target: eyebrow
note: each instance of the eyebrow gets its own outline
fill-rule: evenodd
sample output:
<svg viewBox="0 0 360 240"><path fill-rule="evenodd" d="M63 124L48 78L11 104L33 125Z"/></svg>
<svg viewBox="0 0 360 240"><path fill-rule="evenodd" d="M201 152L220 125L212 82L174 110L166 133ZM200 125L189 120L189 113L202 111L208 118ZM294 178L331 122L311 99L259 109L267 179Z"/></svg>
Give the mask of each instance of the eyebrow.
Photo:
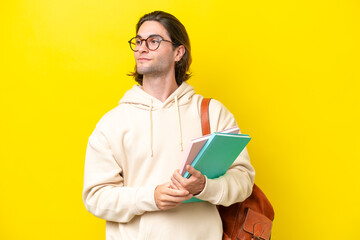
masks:
<svg viewBox="0 0 360 240"><path fill-rule="evenodd" d="M161 35L157 34L152 34L148 36L148 38L151 37L159 37L163 39L164 39ZM137 35L135 36L143 39L141 36L142 35Z"/></svg>

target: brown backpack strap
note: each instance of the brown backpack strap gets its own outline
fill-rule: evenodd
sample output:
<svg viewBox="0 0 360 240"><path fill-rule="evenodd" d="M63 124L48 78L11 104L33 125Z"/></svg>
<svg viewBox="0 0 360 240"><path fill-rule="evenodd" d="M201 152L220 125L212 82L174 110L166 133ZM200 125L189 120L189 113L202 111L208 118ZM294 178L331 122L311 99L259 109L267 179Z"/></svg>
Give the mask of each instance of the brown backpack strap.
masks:
<svg viewBox="0 0 360 240"><path fill-rule="evenodd" d="M211 98L203 98L202 102L201 103L201 118L202 134L205 135L212 133L210 131L209 114L209 105Z"/></svg>

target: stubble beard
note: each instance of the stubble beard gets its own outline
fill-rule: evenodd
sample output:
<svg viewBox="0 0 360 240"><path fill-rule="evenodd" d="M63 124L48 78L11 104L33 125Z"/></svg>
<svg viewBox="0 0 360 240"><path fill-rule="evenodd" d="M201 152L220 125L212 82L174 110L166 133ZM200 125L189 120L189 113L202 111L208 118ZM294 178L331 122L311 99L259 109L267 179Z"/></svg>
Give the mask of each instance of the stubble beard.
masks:
<svg viewBox="0 0 360 240"><path fill-rule="evenodd" d="M159 68L155 66L151 66L145 67L136 65L136 70L138 74L143 75L156 75L160 73L161 72Z"/></svg>
<svg viewBox="0 0 360 240"><path fill-rule="evenodd" d="M144 66L136 64L136 70L138 74L145 76L150 76L155 77L160 76L165 74L166 75L167 73L171 68L170 60L168 59L161 59L161 60L151 64L147 66Z"/></svg>

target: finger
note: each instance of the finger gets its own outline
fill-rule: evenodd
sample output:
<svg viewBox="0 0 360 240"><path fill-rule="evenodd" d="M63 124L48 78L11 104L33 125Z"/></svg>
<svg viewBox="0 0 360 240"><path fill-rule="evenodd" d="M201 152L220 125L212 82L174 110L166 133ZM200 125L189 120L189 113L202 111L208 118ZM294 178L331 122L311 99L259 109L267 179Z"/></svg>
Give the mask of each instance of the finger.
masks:
<svg viewBox="0 0 360 240"><path fill-rule="evenodd" d="M169 188L165 189L163 193L174 197L181 197L185 196L189 194L189 191L180 189L174 189Z"/></svg>
<svg viewBox="0 0 360 240"><path fill-rule="evenodd" d="M183 195L179 196L175 196L164 193L158 197L159 206L165 206L169 205L178 204L192 197L192 195L190 194Z"/></svg>
<svg viewBox="0 0 360 240"><path fill-rule="evenodd" d="M160 185L159 190L160 195L165 194L173 196L185 196L189 194L189 193L190 192L185 189L177 189L176 185L174 190L174 188L171 188L171 182L170 182Z"/></svg>
<svg viewBox="0 0 360 240"><path fill-rule="evenodd" d="M176 189L183 190L187 190L183 187L185 186L182 186L174 176L171 177L172 185L173 183L176 187Z"/></svg>
<svg viewBox="0 0 360 240"><path fill-rule="evenodd" d="M165 194L161 194L158 198L157 200L157 204L159 208L168 207L166 206L171 206L178 203L180 201L175 201L177 200L173 197L169 195Z"/></svg>
<svg viewBox="0 0 360 240"><path fill-rule="evenodd" d="M181 204L183 203L181 202L188 200L194 196L190 194L185 198L181 199L177 199L180 201L174 202L161 202L160 207L159 205L159 209L164 210L168 210L176 207Z"/></svg>
<svg viewBox="0 0 360 240"><path fill-rule="evenodd" d="M160 202L158 206L160 210L161 209L162 210L166 210L171 209L179 205L181 203L176 203L164 202Z"/></svg>
<svg viewBox="0 0 360 240"><path fill-rule="evenodd" d="M179 204L191 198L192 198L193 195L191 194L187 194L189 195L178 197L176 197L168 195L164 195L162 199L163 201L161 202L166 203L166 205L170 205Z"/></svg>
<svg viewBox="0 0 360 240"><path fill-rule="evenodd" d="M160 200L157 204L158 208L162 210L166 210L174 208L181 204L184 201L188 200L194 196L191 194L186 195L188 196L182 197L173 197L165 194L161 196L159 200Z"/></svg>
<svg viewBox="0 0 360 240"><path fill-rule="evenodd" d="M192 176L199 177L202 175L200 171L196 170L195 168L190 165L188 165L187 164L186 169Z"/></svg>
<svg viewBox="0 0 360 240"><path fill-rule="evenodd" d="M175 171L173 175L172 176L180 185L184 187L186 183L187 179L188 178L185 178L180 175L179 171Z"/></svg>

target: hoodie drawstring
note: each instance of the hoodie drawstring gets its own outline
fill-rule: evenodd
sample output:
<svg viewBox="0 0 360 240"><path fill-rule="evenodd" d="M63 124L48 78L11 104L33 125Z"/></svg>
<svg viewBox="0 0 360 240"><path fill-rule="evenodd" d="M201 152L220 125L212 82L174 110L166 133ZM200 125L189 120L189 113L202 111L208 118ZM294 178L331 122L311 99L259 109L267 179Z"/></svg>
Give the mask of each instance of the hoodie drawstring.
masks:
<svg viewBox="0 0 360 240"><path fill-rule="evenodd" d="M151 98L150 112L149 110L150 114L150 143L151 157L153 157L153 128L152 113L153 105L153 101Z"/></svg>
<svg viewBox="0 0 360 240"><path fill-rule="evenodd" d="M178 98L179 97L175 96L175 102L178 119L178 123L179 135L179 142L181 151L183 151L182 133L181 125L180 116L179 106L178 102Z"/></svg>

